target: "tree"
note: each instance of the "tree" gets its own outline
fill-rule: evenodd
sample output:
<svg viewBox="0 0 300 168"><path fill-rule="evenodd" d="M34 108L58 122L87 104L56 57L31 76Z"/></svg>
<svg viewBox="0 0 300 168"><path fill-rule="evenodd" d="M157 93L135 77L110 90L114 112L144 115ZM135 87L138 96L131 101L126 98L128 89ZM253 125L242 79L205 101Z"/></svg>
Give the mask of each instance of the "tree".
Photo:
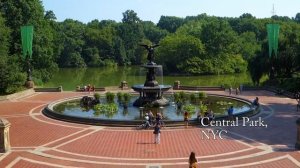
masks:
<svg viewBox="0 0 300 168"><path fill-rule="evenodd" d="M294 19L297 23L300 23L300 13L297 13Z"/></svg>
<svg viewBox="0 0 300 168"><path fill-rule="evenodd" d="M45 19L49 20L53 20L53 21L57 19L53 11L51 10L45 12L45 17L44 15Z"/></svg>
<svg viewBox="0 0 300 168"><path fill-rule="evenodd" d="M62 67L84 67L86 66L84 61L81 55L82 50L85 43L83 39L84 31L84 26L82 22L71 20L73 19L68 19L61 23L63 24L62 25L63 39L62 43L64 46L63 50L59 58L59 65Z"/></svg>
<svg viewBox="0 0 300 168"><path fill-rule="evenodd" d="M140 20L135 12L131 10L127 10L123 15L122 24L119 25L118 30L118 35L123 41L124 46L126 51L126 55L129 61L130 61L129 64L136 64L137 60L136 59L135 53L139 43L141 42L144 37L142 23L141 25Z"/></svg>
<svg viewBox="0 0 300 168"><path fill-rule="evenodd" d="M256 56L257 52L260 52L261 48L261 44L257 42L256 36L254 32L244 32L239 36L240 52L245 60L249 61L250 60L254 57Z"/></svg>
<svg viewBox="0 0 300 168"><path fill-rule="evenodd" d="M137 15L137 13L132 10L128 10L123 13L123 17L122 22L125 23L131 24L140 23L141 21Z"/></svg>
<svg viewBox="0 0 300 168"><path fill-rule="evenodd" d="M255 86L259 86L260 82L260 80L264 74L268 73L269 64L265 56L266 56L265 54L261 53L261 54L257 56L252 59L251 58L249 69L252 80ZM267 63L267 67L266 65Z"/></svg>
<svg viewBox="0 0 300 168"><path fill-rule="evenodd" d="M248 13L245 13L243 14L238 18L244 19L243 18L251 19L255 19L255 18L252 14Z"/></svg>
<svg viewBox="0 0 300 168"><path fill-rule="evenodd" d="M207 22L199 21L191 21L189 22L188 22L177 29L176 33L179 34L184 34L193 36L198 38L201 39L202 30L202 26Z"/></svg>
<svg viewBox="0 0 300 168"><path fill-rule="evenodd" d="M124 44L122 39L118 37L117 36L114 40L114 53L115 59L119 66L120 65L126 65L130 64L130 62L127 57L126 54L126 52Z"/></svg>
<svg viewBox="0 0 300 168"><path fill-rule="evenodd" d="M157 25L159 28L164 29L171 33L174 33L177 29L178 28L183 25L184 21L184 19L178 17L172 16L161 16L159 21Z"/></svg>
<svg viewBox="0 0 300 168"><path fill-rule="evenodd" d="M45 19L43 6L41 1L37 0L27 1L21 1L7 0L0 3L0 10L6 20L5 23L11 30L10 39L9 51L9 55L21 56L21 43L20 30L21 26L28 25L34 25L33 56L33 63L32 61L33 69L33 76L34 80L38 78L45 82L51 78L51 72L57 70L57 66L54 62L53 50L54 42L53 44L54 35L49 20Z"/></svg>
<svg viewBox="0 0 300 168"><path fill-rule="evenodd" d="M291 77L295 72L299 71L300 67L299 60L300 56L299 52L300 40L300 25L292 22L288 24L286 23L281 23L280 26L280 33L281 31L279 38L278 56L275 60L274 64L276 72L279 78L280 77Z"/></svg>
<svg viewBox="0 0 300 168"><path fill-rule="evenodd" d="M0 39L0 56L6 57L8 54L9 40L10 32L11 30L7 27L6 27L4 18L2 16L0 12L0 36L1 34Z"/></svg>
<svg viewBox="0 0 300 168"><path fill-rule="evenodd" d="M143 31L146 38L148 39L153 43L158 44L160 40L164 38L164 37L168 35L168 31L161 29L154 24L155 23L148 21L144 21L146 22L142 22L143 27Z"/></svg>
<svg viewBox="0 0 300 168"><path fill-rule="evenodd" d="M85 44L83 48L91 48L96 47L99 52L99 56L101 61L103 61L107 59L114 59L114 41L116 37L117 31L117 27L116 23L112 22L103 22L105 21L100 22L97 20L93 20L92 22L88 23L86 27L85 28L84 38ZM105 64L99 64L98 66L103 65Z"/></svg>
<svg viewBox="0 0 300 168"><path fill-rule="evenodd" d="M237 43L237 34L233 31L231 27L227 21L219 20L217 21L213 21L206 24L203 27L201 35L201 39L205 46L207 53L209 53L212 55L216 55L220 53L237 53L237 48L238 50Z"/></svg>
<svg viewBox="0 0 300 168"><path fill-rule="evenodd" d="M83 56L84 62L88 65L86 66L95 67L99 67L101 64L101 60L99 54L98 48L94 47L87 47L89 48L85 48L82 53L82 58Z"/></svg>
<svg viewBox="0 0 300 168"><path fill-rule="evenodd" d="M8 57L10 30L5 24L5 21L0 12L0 35L1 33L0 40L0 95L12 93L18 90L23 86L25 82L26 76L24 73L21 73L20 66L17 64L19 63L16 59L16 57Z"/></svg>
<svg viewBox="0 0 300 168"><path fill-rule="evenodd" d="M199 39L189 35L170 35L165 38L161 41L160 46L157 50L157 55L158 59L157 60L165 65L164 67L164 71L175 72L185 72L185 63L189 58L196 57L203 58L204 52L204 47L202 43Z"/></svg>

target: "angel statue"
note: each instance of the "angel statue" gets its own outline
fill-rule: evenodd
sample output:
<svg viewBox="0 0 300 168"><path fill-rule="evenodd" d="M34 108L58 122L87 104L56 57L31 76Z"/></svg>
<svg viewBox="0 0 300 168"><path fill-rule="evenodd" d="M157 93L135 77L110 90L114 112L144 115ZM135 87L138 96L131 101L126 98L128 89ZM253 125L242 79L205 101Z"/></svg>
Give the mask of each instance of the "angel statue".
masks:
<svg viewBox="0 0 300 168"><path fill-rule="evenodd" d="M149 62L153 62L154 58L154 48L159 46L159 44L151 45L141 44L139 45L145 47L145 50L146 48L148 52L147 59Z"/></svg>

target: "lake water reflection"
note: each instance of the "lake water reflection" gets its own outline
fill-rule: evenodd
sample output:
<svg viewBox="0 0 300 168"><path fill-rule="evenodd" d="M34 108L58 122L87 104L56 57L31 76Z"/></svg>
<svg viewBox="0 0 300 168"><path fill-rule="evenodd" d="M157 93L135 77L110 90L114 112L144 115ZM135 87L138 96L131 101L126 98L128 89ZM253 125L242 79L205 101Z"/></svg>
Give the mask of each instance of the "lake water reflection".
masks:
<svg viewBox="0 0 300 168"><path fill-rule="evenodd" d="M146 70L138 66L130 66L128 67L113 67L91 68L82 69L74 68L68 68L60 69L53 77L49 82L44 85L44 87L52 87L63 86L63 90L75 90L78 85L82 86L90 84L100 87L115 86L119 86L121 81L126 80L129 86L136 84L143 84L145 81L145 76ZM181 81L181 85L198 86L216 86L225 85L235 87L239 86L241 84L252 84L251 79L249 73L236 74L224 75L216 75L194 76L163 76L163 69L157 72L156 79L160 84L171 85L177 80Z"/></svg>

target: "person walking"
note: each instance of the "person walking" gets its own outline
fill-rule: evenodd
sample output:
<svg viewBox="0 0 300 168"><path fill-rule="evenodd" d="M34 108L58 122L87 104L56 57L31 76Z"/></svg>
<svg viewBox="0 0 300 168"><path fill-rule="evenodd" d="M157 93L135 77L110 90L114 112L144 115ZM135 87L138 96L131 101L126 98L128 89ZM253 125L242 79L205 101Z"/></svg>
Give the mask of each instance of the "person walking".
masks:
<svg viewBox="0 0 300 168"><path fill-rule="evenodd" d="M243 83L242 85L241 83L240 87L239 91L240 89L240 94L242 94L243 88Z"/></svg>
<svg viewBox="0 0 300 168"><path fill-rule="evenodd" d="M189 119L189 114L186 110L184 113L184 119L186 129L188 126L188 121L189 123L188 117Z"/></svg>
<svg viewBox="0 0 300 168"><path fill-rule="evenodd" d="M155 144L160 144L160 132L161 134L160 128L160 124L156 123L154 128L154 132L153 132L155 136Z"/></svg>
<svg viewBox="0 0 300 168"><path fill-rule="evenodd" d="M237 86L236 90L236 94L237 96L240 92L239 88Z"/></svg>
<svg viewBox="0 0 300 168"><path fill-rule="evenodd" d="M198 162L195 156L195 153L193 152L192 151L189 157L189 168L198 168Z"/></svg>

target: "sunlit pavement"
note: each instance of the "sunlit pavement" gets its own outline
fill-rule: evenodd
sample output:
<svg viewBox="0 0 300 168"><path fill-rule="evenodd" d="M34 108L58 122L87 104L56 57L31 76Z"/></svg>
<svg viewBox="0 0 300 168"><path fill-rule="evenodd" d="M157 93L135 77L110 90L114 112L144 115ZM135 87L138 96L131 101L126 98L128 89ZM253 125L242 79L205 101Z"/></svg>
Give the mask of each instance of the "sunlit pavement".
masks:
<svg viewBox="0 0 300 168"><path fill-rule="evenodd" d="M267 124L267 128L246 126L232 127L190 127L166 128L162 129L160 144L154 144L153 130L142 131L131 128L115 128L76 124L53 120L44 116L41 111L48 103L60 99L80 95L85 93L68 92L56 93L37 93L20 99L0 102L0 114L2 118L6 118L11 124L10 132L11 150L0 156L0 167L77 167L100 168L113 167L128 168L141 167L156 168L160 167L167 168L188 168L188 158L191 151L195 151L200 167L226 167L230 168L237 167L270 167L287 168L300 167L300 153L293 148L296 142L296 121L300 112L296 112L296 100L278 96L271 92L265 91L247 91L237 96L251 100L258 96L262 105L262 112L250 120L256 120L260 118ZM228 132L215 139L203 136L203 131L212 130L224 130ZM207 93L224 94L229 94L219 91Z"/></svg>

